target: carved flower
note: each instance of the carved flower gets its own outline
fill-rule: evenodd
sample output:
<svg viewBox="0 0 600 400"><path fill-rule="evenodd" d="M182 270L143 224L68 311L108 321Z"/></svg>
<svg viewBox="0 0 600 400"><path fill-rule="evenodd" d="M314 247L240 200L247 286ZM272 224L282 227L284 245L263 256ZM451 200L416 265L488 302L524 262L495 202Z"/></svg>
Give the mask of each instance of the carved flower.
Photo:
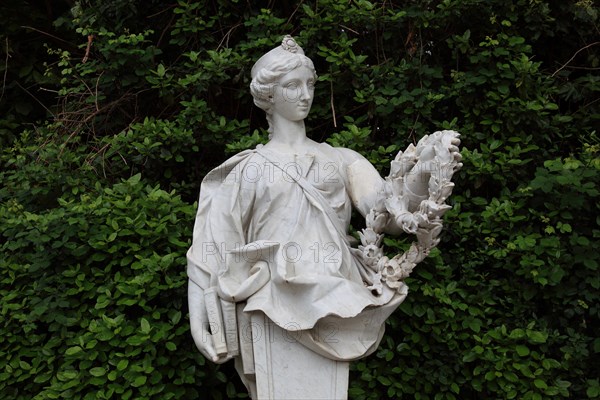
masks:
<svg viewBox="0 0 600 400"><path fill-rule="evenodd" d="M430 222L427 215L420 212L415 212L414 211L413 216L417 222L418 226L423 227L424 227L430 224L428 223Z"/></svg>
<svg viewBox="0 0 600 400"><path fill-rule="evenodd" d="M390 263L389 263L384 267L383 272L383 274L388 282L391 281L395 280L399 280L402 278L396 275L400 275L400 270L398 265L394 265Z"/></svg>
<svg viewBox="0 0 600 400"><path fill-rule="evenodd" d="M390 197L391 195L389 192L388 187L385 187L385 188L377 193L377 198L372 208L376 213L387 213L386 206L385 208L385 203L386 199Z"/></svg>
<svg viewBox="0 0 600 400"><path fill-rule="evenodd" d="M383 231L387 225L388 221L388 216L390 216L386 213L379 213L375 218L372 225L372 229L376 232L383 232Z"/></svg>
<svg viewBox="0 0 600 400"><path fill-rule="evenodd" d="M438 196L435 200L439 202L445 202L445 201L451 194L455 185L452 182L446 181L440 187L438 191Z"/></svg>
<svg viewBox="0 0 600 400"><path fill-rule="evenodd" d="M402 264L402 276L401 280L403 280L409 277L416 265L416 263L410 263L406 262Z"/></svg>
<svg viewBox="0 0 600 400"><path fill-rule="evenodd" d="M383 288L381 278L381 274L377 273L374 275L374 279L372 284L366 287L376 296L380 296L383 292Z"/></svg>
<svg viewBox="0 0 600 400"><path fill-rule="evenodd" d="M404 294L404 293L400 291L407 287L403 282L399 281L386 281L387 285L392 289L396 289L399 294Z"/></svg>
<svg viewBox="0 0 600 400"><path fill-rule="evenodd" d="M379 246L380 241L382 237L382 235L377 234L374 230L370 228L368 228L361 230L363 231L358 233L361 239L361 243L365 245L372 244Z"/></svg>
<svg viewBox="0 0 600 400"><path fill-rule="evenodd" d="M374 258L382 255L382 252L380 248L372 244L364 247L363 252L367 258L368 257Z"/></svg>
<svg viewBox="0 0 600 400"><path fill-rule="evenodd" d="M386 262L382 270L382 274L385 279L388 283L402 280L408 277L417 263L415 263L408 261L405 255L397 255Z"/></svg>
<svg viewBox="0 0 600 400"><path fill-rule="evenodd" d="M405 212L400 214L396 217L396 221L397 225L401 227L407 233L412 234L416 233L418 226L418 222L412 213Z"/></svg>
<svg viewBox="0 0 600 400"><path fill-rule="evenodd" d="M397 292L400 296L407 296L408 294L408 286L402 282L398 282L398 284L395 288Z"/></svg>
<svg viewBox="0 0 600 400"><path fill-rule="evenodd" d="M415 264L421 261L426 255L427 254L424 254L422 249L414 243L413 243L409 249L405 254L406 255L406 259Z"/></svg>
<svg viewBox="0 0 600 400"><path fill-rule="evenodd" d="M404 152L400 151L395 158L391 163L390 177L395 178L402 177L409 171L413 168L417 161L416 154L416 149L414 145L410 144Z"/></svg>
<svg viewBox="0 0 600 400"><path fill-rule="evenodd" d="M425 248L431 248L435 237L434 236L432 231L427 229L418 229L416 233L417 238L419 245Z"/></svg>
<svg viewBox="0 0 600 400"><path fill-rule="evenodd" d="M427 215L430 221L442 217L448 210L452 208L451 206L444 204L439 204L433 201L428 200L421 203L420 210L423 213Z"/></svg>

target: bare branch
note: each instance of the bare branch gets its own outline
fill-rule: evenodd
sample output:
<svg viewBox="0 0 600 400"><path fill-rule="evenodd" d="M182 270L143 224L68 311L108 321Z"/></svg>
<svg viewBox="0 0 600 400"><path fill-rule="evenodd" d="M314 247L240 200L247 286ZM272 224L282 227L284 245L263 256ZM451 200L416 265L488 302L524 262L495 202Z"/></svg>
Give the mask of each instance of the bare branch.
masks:
<svg viewBox="0 0 600 400"><path fill-rule="evenodd" d="M95 35L91 34L87 36L87 44L84 57L83 56L82 63L86 63L89 57L91 46Z"/></svg>
<svg viewBox="0 0 600 400"><path fill-rule="evenodd" d="M30 26L21 26L21 28L28 29L35 31L50 37L54 39L70 45L70 46L77 47L76 45L71 42L67 41L56 36L38 29Z"/></svg>
<svg viewBox="0 0 600 400"><path fill-rule="evenodd" d="M332 113L333 123L335 128L337 128L337 124L335 108L334 103L333 87L333 83L334 82L330 81L330 94L331 92L330 99Z"/></svg>
<svg viewBox="0 0 600 400"><path fill-rule="evenodd" d="M8 37L5 38L6 44L6 50L5 69L3 79L2 92L1 90L0 96L0 100L2 99L5 91L6 83L8 68L8 60L10 56L9 53L9 46Z"/></svg>
<svg viewBox="0 0 600 400"><path fill-rule="evenodd" d="M550 76L553 77L559 72L567 66L580 52L586 49L595 45L600 44L600 42L594 42L580 49L564 64Z"/></svg>
<svg viewBox="0 0 600 400"><path fill-rule="evenodd" d="M54 117L55 117L54 113L36 97L26 88L21 85L18 81L15 81L16 85L18 86L28 94L37 102L49 113Z"/></svg>

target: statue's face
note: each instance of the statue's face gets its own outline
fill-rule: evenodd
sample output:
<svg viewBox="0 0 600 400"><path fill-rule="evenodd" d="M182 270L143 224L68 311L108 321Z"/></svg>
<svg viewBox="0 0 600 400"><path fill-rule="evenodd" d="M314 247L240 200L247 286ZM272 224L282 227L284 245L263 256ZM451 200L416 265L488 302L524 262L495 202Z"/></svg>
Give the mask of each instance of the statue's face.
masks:
<svg viewBox="0 0 600 400"><path fill-rule="evenodd" d="M314 95L314 88L315 80L313 72L307 67L303 65L282 76L274 87L272 113L277 114L286 119L292 121L301 121L307 117L311 107Z"/></svg>

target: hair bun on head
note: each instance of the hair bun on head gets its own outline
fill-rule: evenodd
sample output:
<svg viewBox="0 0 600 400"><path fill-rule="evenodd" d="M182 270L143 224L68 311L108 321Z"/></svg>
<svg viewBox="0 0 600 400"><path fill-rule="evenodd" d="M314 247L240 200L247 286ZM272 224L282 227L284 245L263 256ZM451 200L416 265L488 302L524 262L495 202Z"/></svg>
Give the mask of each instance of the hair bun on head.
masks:
<svg viewBox="0 0 600 400"><path fill-rule="evenodd" d="M289 35L287 35L282 39L281 46L284 50L295 54L296 53L297 53L299 49L302 55L304 53L303 52L293 37Z"/></svg>
<svg viewBox="0 0 600 400"><path fill-rule="evenodd" d="M300 47L292 36L286 35L282 40L281 45L264 54L253 66L251 72L251 77L254 78L261 69L274 62L283 58L288 58L297 55L304 55L304 50Z"/></svg>

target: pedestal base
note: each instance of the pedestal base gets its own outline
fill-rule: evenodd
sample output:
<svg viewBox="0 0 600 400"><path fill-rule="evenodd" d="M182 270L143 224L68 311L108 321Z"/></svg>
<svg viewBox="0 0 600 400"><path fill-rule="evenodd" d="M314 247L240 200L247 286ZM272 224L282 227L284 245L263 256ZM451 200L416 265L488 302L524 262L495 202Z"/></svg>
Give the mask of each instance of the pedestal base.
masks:
<svg viewBox="0 0 600 400"><path fill-rule="evenodd" d="M347 399L349 368L348 362L330 360L308 349L297 342L296 338L304 332L285 331L276 325L262 313L253 313L251 317L252 336L256 384L256 400L319 399L327 400L340 399Z"/></svg>

